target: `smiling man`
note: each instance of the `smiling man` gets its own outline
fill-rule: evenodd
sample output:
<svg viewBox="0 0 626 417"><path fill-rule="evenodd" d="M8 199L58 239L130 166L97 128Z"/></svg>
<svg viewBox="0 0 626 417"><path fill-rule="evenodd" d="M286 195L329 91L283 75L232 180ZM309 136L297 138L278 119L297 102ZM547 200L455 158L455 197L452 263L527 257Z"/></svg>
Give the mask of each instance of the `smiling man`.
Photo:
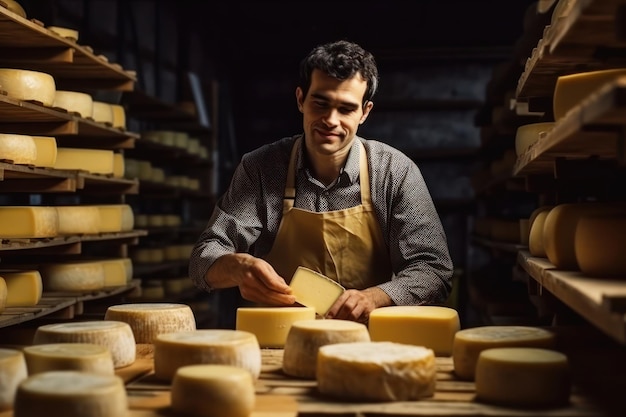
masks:
<svg viewBox="0 0 626 417"><path fill-rule="evenodd" d="M452 265L443 228L419 168L403 153L379 140L368 140L357 136L358 127L364 123L374 106L373 98L378 86L378 71L373 55L353 42L338 41L316 47L301 61L299 85L296 89L296 103L303 116L303 133L281 139L244 155L233 176L230 186L218 201L207 226L199 238L191 255L189 273L195 284L206 291L237 287L243 300L264 305L286 306L296 303L288 284L297 266L305 266L336 280L347 289L328 311L327 317L367 322L372 309L393 305L442 304L451 290ZM223 314L233 315L238 305L221 306Z"/></svg>

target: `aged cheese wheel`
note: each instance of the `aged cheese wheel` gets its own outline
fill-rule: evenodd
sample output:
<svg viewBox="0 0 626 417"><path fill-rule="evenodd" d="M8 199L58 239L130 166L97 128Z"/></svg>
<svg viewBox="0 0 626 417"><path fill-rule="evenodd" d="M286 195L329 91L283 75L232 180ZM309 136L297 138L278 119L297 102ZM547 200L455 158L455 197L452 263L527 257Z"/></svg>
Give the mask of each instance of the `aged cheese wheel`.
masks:
<svg viewBox="0 0 626 417"><path fill-rule="evenodd" d="M57 155L57 143L55 137L39 136L32 136L34 141L37 149L37 157L35 160L34 165L38 167L53 168L55 164Z"/></svg>
<svg viewBox="0 0 626 417"><path fill-rule="evenodd" d="M93 99L91 95L82 92L66 91L56 91L53 106L63 109L70 113L76 113L85 118L91 117L93 112Z"/></svg>
<svg viewBox="0 0 626 417"><path fill-rule="evenodd" d="M95 149L69 148L59 147L57 150L57 159L54 168L64 170L83 170L95 174L102 174L106 175L114 173L114 154L112 150Z"/></svg>
<svg viewBox="0 0 626 417"><path fill-rule="evenodd" d="M3 0L3 1L6 6L8 10L22 17L22 18L26 18L27 16L24 9L23 8L16 0Z"/></svg>
<svg viewBox="0 0 626 417"><path fill-rule="evenodd" d="M42 72L18 69L12 69L2 68L0 71L0 90L4 90L9 97L19 100L26 101L35 101L47 106L53 106L56 89L54 78L49 74Z"/></svg>
<svg viewBox="0 0 626 417"><path fill-rule="evenodd" d="M0 348L0 412L7 411L13 409L15 396L18 386L28 375L27 368L24 356L21 351L13 349L6 349Z"/></svg>
<svg viewBox="0 0 626 417"><path fill-rule="evenodd" d="M304 267L298 267L295 272L289 284L296 299L300 304L314 308L317 314L324 316L332 306L336 300L345 290L339 283L319 273Z"/></svg>
<svg viewBox="0 0 626 417"><path fill-rule="evenodd" d="M105 205L98 205L96 206L100 212L100 222L99 233L110 233L130 231L133 230L134 224L134 213L131 206L127 204L109 204Z"/></svg>
<svg viewBox="0 0 626 417"><path fill-rule="evenodd" d="M109 350L106 346L86 343L55 343L51 344L43 344L23 347L23 351L26 362L29 375L51 371L70 370L99 373L97 374L114 375L114 369L113 359Z"/></svg>
<svg viewBox="0 0 626 417"><path fill-rule="evenodd" d="M78 206L55 206L58 212L59 222L59 227L58 231L59 235L97 234L100 230L100 222L101 224L100 212L98 208L94 206Z"/></svg>
<svg viewBox="0 0 626 417"><path fill-rule="evenodd" d="M556 344L555 334L542 328L526 326L484 326L462 329L456 333L453 348L453 356L454 372L460 379L473 380L475 376L475 370L479 355L482 351L490 348L507 347L517 347L554 348Z"/></svg>
<svg viewBox="0 0 626 417"><path fill-rule="evenodd" d="M434 351L428 348L391 342L355 342L325 345L319 348L316 377L318 389L322 394L341 399L368 401L409 401L434 395L436 383L436 368Z"/></svg>
<svg viewBox="0 0 626 417"><path fill-rule="evenodd" d="M171 408L176 414L198 417L248 417L253 411L256 399L254 380L250 372L242 368L233 366L204 364L206 365L190 365L179 368L173 378L171 390Z"/></svg>
<svg viewBox="0 0 626 417"><path fill-rule="evenodd" d="M57 343L91 343L107 347L111 353L113 359L114 367L119 368L130 365L135 361L136 350L134 336L131 328L128 323L108 320L100 321L87 321L79 322L57 323L39 326L35 332L33 340L33 345Z"/></svg>
<svg viewBox="0 0 626 417"><path fill-rule="evenodd" d="M259 377L261 369L261 351L255 335L245 331L225 329L201 329L193 331L170 333L158 335L154 341L154 369L155 375L158 379L171 381L175 374L177 369L185 365L206 364L229 365L240 367L249 371L255 379Z"/></svg>
<svg viewBox="0 0 626 417"><path fill-rule="evenodd" d="M124 178L125 172L125 162L123 154L116 152L113 156L113 161L114 165L113 170L113 177L118 178Z"/></svg>
<svg viewBox="0 0 626 417"><path fill-rule="evenodd" d="M46 417L119 417L128 415L128 400L123 380L115 375L105 375L94 373L68 370L64 371L51 371L37 374L30 376L19 385L16 395L14 411L14 417L40 417L44 409Z"/></svg>
<svg viewBox="0 0 626 417"><path fill-rule="evenodd" d="M25 164L34 165L37 159L37 148L35 140L30 136L26 135L6 134L0 133L0 160L8 160L15 164Z"/></svg>
<svg viewBox="0 0 626 417"><path fill-rule="evenodd" d="M159 334L191 331L196 330L196 321L193 312L189 306L185 304L167 303L131 303L127 304L114 305L107 308L105 315L105 320L114 320L128 323L133 330L136 343L146 343L151 344Z"/></svg>
<svg viewBox="0 0 626 417"><path fill-rule="evenodd" d="M133 269L132 260L129 258L113 258L111 259L103 259L98 262L102 263L104 270L104 287L126 286L132 279L133 275Z"/></svg>
<svg viewBox="0 0 626 417"><path fill-rule="evenodd" d="M515 142L515 151L517 156L519 156L526 152L531 146L553 129L555 122L543 122L541 123L536 123L519 126L516 131Z"/></svg>
<svg viewBox="0 0 626 417"><path fill-rule="evenodd" d="M570 393L570 379L567 356L557 351L546 349L522 347L506 347L489 349L480 353L476 368L475 384L477 400L500 405L519 407L545 407L562 406L568 404Z"/></svg>
<svg viewBox="0 0 626 417"><path fill-rule="evenodd" d="M0 273L0 314L5 310L7 301L7 293L8 295L7 287L5 279L1 276L2 272L1 270Z"/></svg>
<svg viewBox="0 0 626 417"><path fill-rule="evenodd" d="M260 346L270 348L282 348L285 344L288 333L293 323L300 320L304 320L315 319L315 309L307 307L241 307L237 309L236 318L236 329L253 333L256 337Z"/></svg>
<svg viewBox="0 0 626 417"><path fill-rule="evenodd" d="M56 208L44 206L0 206L0 238L41 238L54 237L58 235L59 220Z"/></svg>
<svg viewBox="0 0 626 417"><path fill-rule="evenodd" d="M59 291L78 292L99 290L105 287L105 272L103 264L99 261L67 261L69 262L49 263L41 264L40 268L44 289L47 291Z"/></svg>
<svg viewBox="0 0 626 417"><path fill-rule="evenodd" d="M374 309L370 314L369 323L369 330L372 341L386 341L423 346L432 349L437 356L451 356L455 333L460 329L460 322L457 310L448 307L432 306L391 306Z"/></svg>
<svg viewBox="0 0 626 417"><path fill-rule="evenodd" d="M579 219L576 227L574 244L577 264L584 274L593 277L619 277L626 278L626 217L596 217L584 216Z"/></svg>
<svg viewBox="0 0 626 417"><path fill-rule="evenodd" d="M103 123L110 125L113 125L113 111L111 105L107 103L99 101L93 101L93 108L92 117L96 122Z"/></svg>
<svg viewBox="0 0 626 417"><path fill-rule="evenodd" d="M110 104L111 107L113 119L112 123L114 128L126 129L126 115L124 107L120 105L116 104Z"/></svg>
<svg viewBox="0 0 626 417"><path fill-rule="evenodd" d="M519 243L521 241L519 221L518 219L513 220L507 219L502 219L494 218L491 222L491 226L490 233L491 237L494 241L501 242Z"/></svg>
<svg viewBox="0 0 626 417"><path fill-rule="evenodd" d="M27 270L19 271L16 270L12 271L0 271L0 276L2 276L6 284L7 290L6 307L29 307L36 306L41 299L43 290L42 278L39 271L35 270Z"/></svg>
<svg viewBox="0 0 626 417"><path fill-rule="evenodd" d="M74 29L64 27L56 26L48 26L47 29L62 37L72 40L76 42L79 38L79 31Z"/></svg>
<svg viewBox="0 0 626 417"><path fill-rule="evenodd" d="M335 319L329 320L319 320L313 319L297 321L292 324L285 343L283 355L283 370L286 374L300 378L315 379L316 373L318 349L322 346L337 343L364 342L370 342L370 337L367 327L363 324L351 321Z"/></svg>

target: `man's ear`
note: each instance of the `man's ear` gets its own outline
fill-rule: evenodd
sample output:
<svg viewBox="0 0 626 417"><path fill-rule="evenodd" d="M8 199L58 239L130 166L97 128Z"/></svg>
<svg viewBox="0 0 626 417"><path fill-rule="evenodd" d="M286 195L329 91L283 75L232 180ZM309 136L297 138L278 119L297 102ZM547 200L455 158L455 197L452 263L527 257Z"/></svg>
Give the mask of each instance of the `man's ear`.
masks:
<svg viewBox="0 0 626 417"><path fill-rule="evenodd" d="M360 119L359 124L363 124L367 118L374 105L373 102L368 100L365 104L363 110L363 114Z"/></svg>
<svg viewBox="0 0 626 417"><path fill-rule="evenodd" d="M303 99L304 101L303 93L302 89L299 87L297 87L295 92L296 96L297 105L300 112L303 112Z"/></svg>

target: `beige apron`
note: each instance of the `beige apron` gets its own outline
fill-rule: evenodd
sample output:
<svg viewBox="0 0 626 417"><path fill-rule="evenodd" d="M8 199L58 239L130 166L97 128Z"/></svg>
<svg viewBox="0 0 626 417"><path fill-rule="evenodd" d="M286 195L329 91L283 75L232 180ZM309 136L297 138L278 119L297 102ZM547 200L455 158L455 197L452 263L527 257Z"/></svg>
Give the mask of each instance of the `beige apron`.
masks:
<svg viewBox="0 0 626 417"><path fill-rule="evenodd" d="M284 279L289 282L298 266L305 266L332 278L347 288L365 289L390 280L392 272L388 252L371 201L369 174L365 149L360 140L360 173L361 205L346 209L327 212L314 212L293 207L295 198L295 179L297 152L302 139L298 139L293 146L288 170L283 207L283 215L275 241L271 250L265 258Z"/></svg>

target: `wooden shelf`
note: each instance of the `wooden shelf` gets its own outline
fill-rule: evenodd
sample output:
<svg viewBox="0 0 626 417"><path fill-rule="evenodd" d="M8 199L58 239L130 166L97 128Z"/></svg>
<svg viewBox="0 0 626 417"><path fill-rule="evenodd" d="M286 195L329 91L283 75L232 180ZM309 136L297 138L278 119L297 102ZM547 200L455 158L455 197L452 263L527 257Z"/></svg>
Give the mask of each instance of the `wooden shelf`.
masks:
<svg viewBox="0 0 626 417"><path fill-rule="evenodd" d="M177 270L188 266L188 260L181 260L177 261L168 261L156 263L134 263L134 275L144 278L149 278L146 276L156 273L160 273L171 270Z"/></svg>
<svg viewBox="0 0 626 417"><path fill-rule="evenodd" d="M189 153L187 149L163 144L149 140L140 140L134 143L136 145L134 150L129 150L126 154L129 158L144 159L149 159L157 164L161 162L164 163L171 163L172 159L176 158L182 161L187 165L203 165L210 166L212 163L210 159L206 158L204 159L195 154Z"/></svg>
<svg viewBox="0 0 626 417"><path fill-rule="evenodd" d="M484 237L473 235L471 238L474 242L486 247L493 249L497 249L505 252L516 253L521 250L527 249L527 246L519 243L509 242L495 241L491 239Z"/></svg>
<svg viewBox="0 0 626 417"><path fill-rule="evenodd" d="M148 235L147 231L143 230L134 230L129 232L109 233L104 233L96 235L69 236L49 238L9 239L0 239L0 253L3 256L16 255L45 255L80 254L82 250L82 245L91 242L96 242L113 241L132 244L137 244L139 237Z"/></svg>

